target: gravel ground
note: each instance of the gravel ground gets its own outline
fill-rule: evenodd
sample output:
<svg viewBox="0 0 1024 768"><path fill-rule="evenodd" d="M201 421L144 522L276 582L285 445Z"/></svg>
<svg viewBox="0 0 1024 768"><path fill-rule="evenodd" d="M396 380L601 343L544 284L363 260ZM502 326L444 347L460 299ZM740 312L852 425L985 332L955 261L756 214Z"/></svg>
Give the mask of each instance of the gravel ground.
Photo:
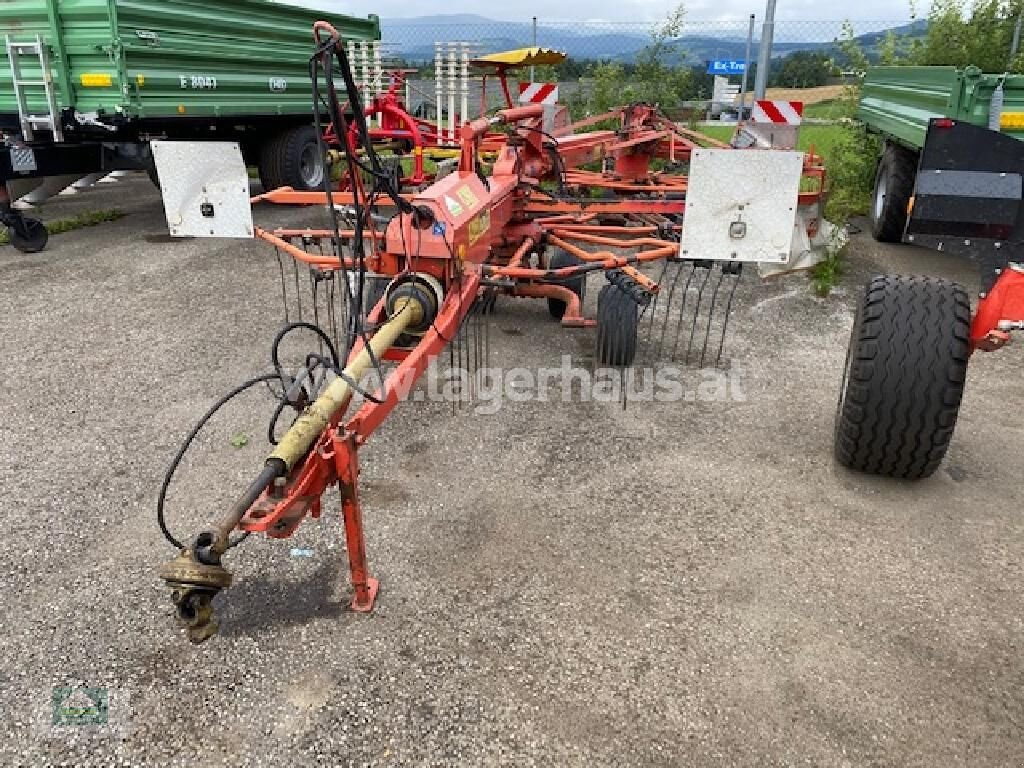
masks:
<svg viewBox="0 0 1024 768"><path fill-rule="evenodd" d="M1020 659L1021 526L1019 485L1024 413L1003 404L1020 393L1021 350L1013 347L973 362L960 423L943 469L927 482L907 484L847 473L831 460L832 419L855 296L874 270L935 272L975 284L970 267L944 256L856 239L848 273L835 297L815 300L799 275L760 285L747 277L738 294L729 351L745 400L646 404L510 402L490 416L431 403L403 404L361 454L369 555L383 586L374 615L347 613L348 573L334 500L290 541L254 539L228 557L237 584L218 599L222 632L200 648L185 642L155 568L174 554L156 530L153 507L163 471L189 426L218 395L268 366L268 344L282 318L277 267L272 250L253 242L168 241L156 194L137 178L50 206L47 216L119 204L129 215L117 222L53 238L47 252L29 257L0 247L0 323L8 374L0 407L2 519L8 543L0 557L5 625L0 638L0 676L7 733L0 743L2 765L781 765L1006 766L1024 763L1024 676ZM186 463L170 497L170 523L186 535L228 502L260 464L269 396L258 390L222 412ZM540 302L501 301L491 327L492 364L557 366L563 353L586 360L594 332L561 330ZM107 727L54 727L50 714L53 687L79 685L108 688L111 720ZM259 210L261 224L316 220L311 211Z"/></svg>

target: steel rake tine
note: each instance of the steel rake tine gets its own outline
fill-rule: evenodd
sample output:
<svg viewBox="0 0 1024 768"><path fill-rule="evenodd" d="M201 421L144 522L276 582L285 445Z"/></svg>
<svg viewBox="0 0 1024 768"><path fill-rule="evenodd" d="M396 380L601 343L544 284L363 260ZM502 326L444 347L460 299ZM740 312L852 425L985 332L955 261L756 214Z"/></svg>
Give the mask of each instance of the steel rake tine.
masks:
<svg viewBox="0 0 1024 768"><path fill-rule="evenodd" d="M298 314L298 319L301 323L303 319L301 293L298 263L297 261L293 260L293 273L296 293Z"/></svg>
<svg viewBox="0 0 1024 768"><path fill-rule="evenodd" d="M724 268L720 273L713 292L706 327L705 338L703 342L699 364L699 368L703 368L714 315L714 311L716 306L718 293L725 278Z"/></svg>
<svg viewBox="0 0 1024 768"><path fill-rule="evenodd" d="M732 282L732 286L727 300L720 341L716 357L715 366L718 367L720 363L727 329L731 312L731 307L735 293L742 276L742 264L739 264L735 273L735 278Z"/></svg>
<svg viewBox="0 0 1024 768"><path fill-rule="evenodd" d="M680 262L679 266L675 273L665 304L665 321L663 325L661 335L659 340L655 360L660 359L664 344L664 340L670 318L670 312L673 298L679 278L684 266L684 262ZM685 299L686 286L684 287L684 303ZM652 330L653 328L653 313L652 315ZM687 286L690 284L688 279ZM668 265L666 261L666 270Z"/></svg>
<svg viewBox="0 0 1024 768"><path fill-rule="evenodd" d="M694 317L688 341L688 345L684 362L688 365L692 348L695 332L697 325L703 294L709 280L712 267L705 267L706 271L703 279L697 293L697 299L694 311Z"/></svg>
<svg viewBox="0 0 1024 768"><path fill-rule="evenodd" d="M455 369L455 346L457 339L453 337L448 343L449 355L449 367L447 376L449 385L449 392L451 392L451 378ZM451 399L452 416L455 416L456 410L454 398Z"/></svg>
<svg viewBox="0 0 1024 768"><path fill-rule="evenodd" d="M689 288L698 268L696 262L694 262L689 273L683 292L683 299L680 306L675 335L675 339L671 353L670 360L675 361L679 342L681 334L689 292ZM699 296L698 298L698 308L699 306Z"/></svg>
<svg viewBox="0 0 1024 768"><path fill-rule="evenodd" d="M290 322L289 317L287 290L287 281L285 275L284 263L282 259L281 253L279 248L275 247L275 253L279 267L281 280L282 296L282 301L284 309L285 319L284 321L286 325Z"/></svg>
<svg viewBox="0 0 1024 768"><path fill-rule="evenodd" d="M659 292L654 294L652 300L646 309L650 309L651 315L649 325L649 333L653 335L653 327L659 299L660 295L660 289ZM670 260L666 259L661 273L657 282L659 287L664 284L665 278L670 264Z"/></svg>

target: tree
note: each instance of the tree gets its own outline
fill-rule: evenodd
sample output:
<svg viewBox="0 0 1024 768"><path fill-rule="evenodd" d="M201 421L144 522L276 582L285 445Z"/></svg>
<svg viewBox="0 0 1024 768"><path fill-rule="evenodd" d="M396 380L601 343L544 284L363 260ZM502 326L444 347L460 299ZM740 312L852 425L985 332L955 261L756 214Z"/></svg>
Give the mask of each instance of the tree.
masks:
<svg viewBox="0 0 1024 768"><path fill-rule="evenodd" d="M770 79L772 86L790 88L808 88L826 84L833 67L828 55L822 52L804 51L796 51L783 58L778 64Z"/></svg>
<svg viewBox="0 0 1024 768"><path fill-rule="evenodd" d="M650 43L639 52L633 65L614 62L601 62L594 64L590 72L591 86L588 96L570 105L578 118L584 113L598 114L620 105L637 102L648 102L669 110L677 107L680 102L694 94L697 88L692 68L682 65L686 58L679 41L685 15L684 5L679 4L666 19L652 30Z"/></svg>
<svg viewBox="0 0 1024 768"><path fill-rule="evenodd" d="M1014 28L1021 9L1021 2L1006 3L999 0L975 0L968 9L964 0L935 0L929 14L928 27L924 42L915 63L930 65L977 66L987 72L1002 72L1009 68L1014 71L1020 71L1021 57L1011 64L1009 57Z"/></svg>

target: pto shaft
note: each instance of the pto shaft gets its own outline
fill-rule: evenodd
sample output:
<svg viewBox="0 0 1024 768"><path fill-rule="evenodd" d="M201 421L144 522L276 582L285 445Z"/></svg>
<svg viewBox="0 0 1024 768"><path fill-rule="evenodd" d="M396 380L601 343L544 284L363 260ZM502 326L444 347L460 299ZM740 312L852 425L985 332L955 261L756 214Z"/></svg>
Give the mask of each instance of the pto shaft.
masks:
<svg viewBox="0 0 1024 768"><path fill-rule="evenodd" d="M335 415L347 406L353 392L350 382L358 382L378 359L411 327L420 323L424 313L423 306L413 299L402 298L397 300L393 317L375 333L367 345L351 360L341 376L335 379L312 405L307 408L291 427L268 458L266 462L282 462L287 470L291 470L308 452Z"/></svg>

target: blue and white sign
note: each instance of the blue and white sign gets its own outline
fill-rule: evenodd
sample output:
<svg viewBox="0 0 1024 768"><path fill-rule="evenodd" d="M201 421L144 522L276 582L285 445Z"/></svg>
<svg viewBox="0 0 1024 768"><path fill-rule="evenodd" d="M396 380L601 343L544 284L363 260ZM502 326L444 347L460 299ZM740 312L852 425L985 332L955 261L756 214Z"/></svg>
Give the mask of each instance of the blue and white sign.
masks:
<svg viewBox="0 0 1024 768"><path fill-rule="evenodd" d="M742 75L745 70L745 62L741 60L713 60L708 62L708 66L707 73L715 75Z"/></svg>

